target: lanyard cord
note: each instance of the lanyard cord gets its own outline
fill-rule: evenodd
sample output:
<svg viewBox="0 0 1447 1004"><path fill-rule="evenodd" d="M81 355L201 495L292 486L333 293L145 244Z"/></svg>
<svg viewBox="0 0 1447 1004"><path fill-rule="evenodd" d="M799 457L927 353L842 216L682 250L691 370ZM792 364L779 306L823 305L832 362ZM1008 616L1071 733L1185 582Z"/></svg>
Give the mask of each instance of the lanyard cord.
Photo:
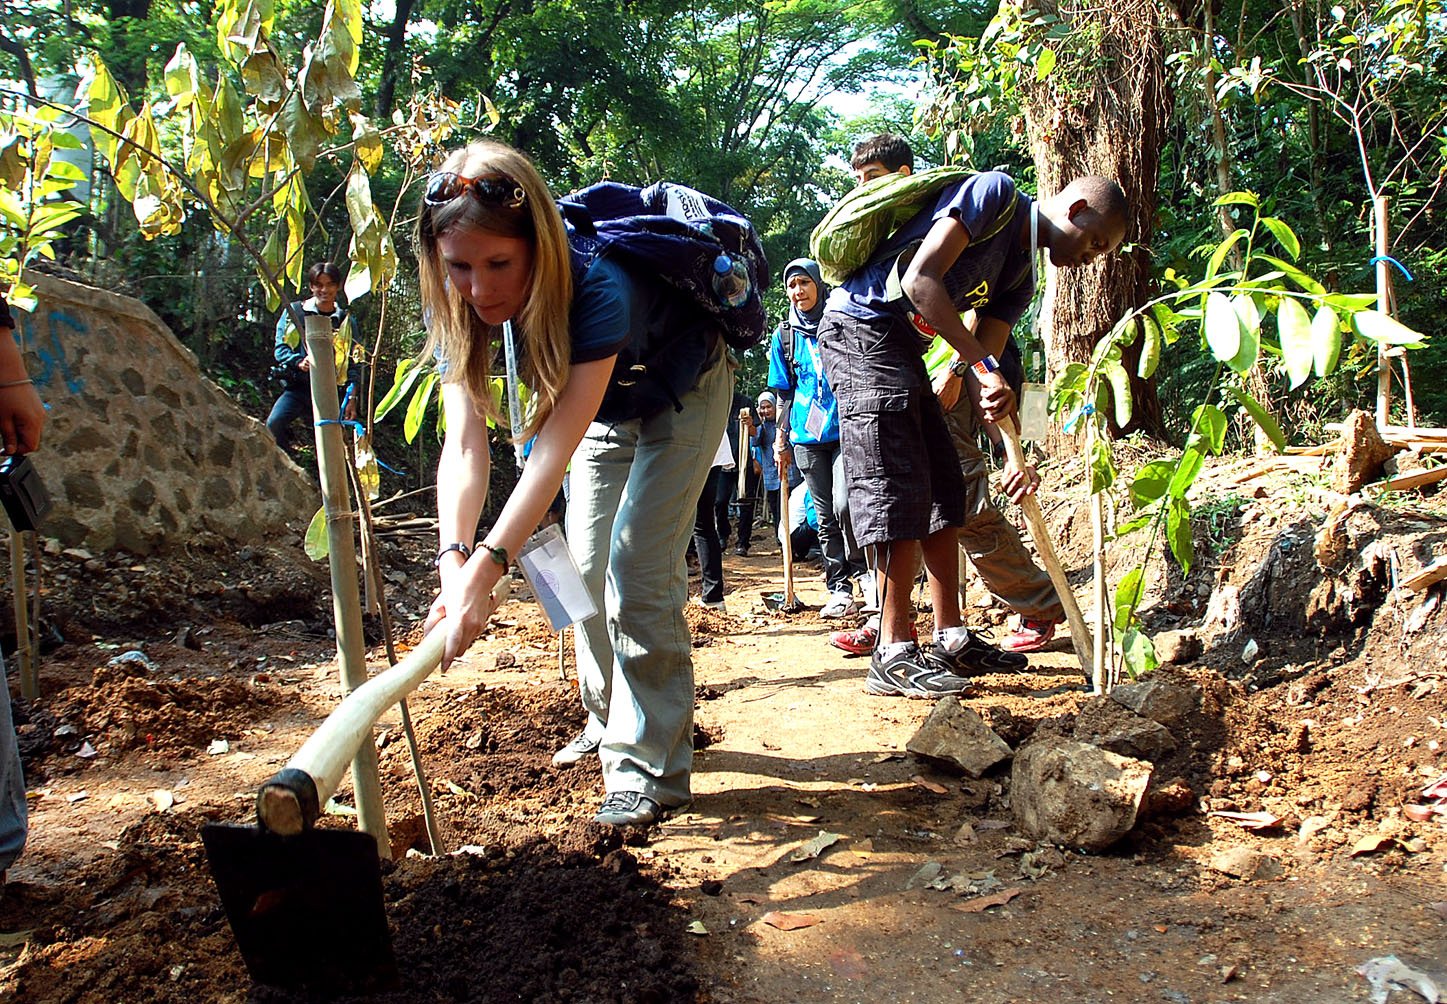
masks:
<svg viewBox="0 0 1447 1004"><path fill-rule="evenodd" d="M522 412L520 398L520 385L513 325L510 319L503 324L504 351L506 370L509 417L517 466L521 470L523 466L523 444L519 438L522 427Z"/></svg>

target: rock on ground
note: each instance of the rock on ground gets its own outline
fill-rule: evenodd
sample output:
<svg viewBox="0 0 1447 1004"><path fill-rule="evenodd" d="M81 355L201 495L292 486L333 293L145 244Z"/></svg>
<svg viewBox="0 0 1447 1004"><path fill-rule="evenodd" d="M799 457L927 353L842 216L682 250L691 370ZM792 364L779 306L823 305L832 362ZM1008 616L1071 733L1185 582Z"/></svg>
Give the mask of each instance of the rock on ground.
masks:
<svg viewBox="0 0 1447 1004"><path fill-rule="evenodd" d="M1180 721L1197 708L1198 698L1194 689L1151 678L1120 684L1111 691L1109 697L1118 704L1167 727ZM1200 650L1200 640L1192 634L1198 655Z"/></svg>
<svg viewBox="0 0 1447 1004"><path fill-rule="evenodd" d="M1117 841L1134 826L1137 812L1153 771L1148 763L1118 755L1079 741L1054 737L1032 743L1017 753L1012 767L1011 806L1016 825L1027 838L1091 850L1103 850Z"/></svg>
<svg viewBox="0 0 1447 1004"><path fill-rule="evenodd" d="M1099 697L1085 704L1078 715L1074 729L1074 738L1120 755L1153 762L1163 759L1177 748L1178 743L1174 735L1162 725L1127 708L1107 697Z"/></svg>
<svg viewBox="0 0 1447 1004"><path fill-rule="evenodd" d="M1012 755L1010 747L988 727L977 713L961 705L952 695L939 701L926 721L908 742L906 748L913 754L951 763L973 778L977 778Z"/></svg>

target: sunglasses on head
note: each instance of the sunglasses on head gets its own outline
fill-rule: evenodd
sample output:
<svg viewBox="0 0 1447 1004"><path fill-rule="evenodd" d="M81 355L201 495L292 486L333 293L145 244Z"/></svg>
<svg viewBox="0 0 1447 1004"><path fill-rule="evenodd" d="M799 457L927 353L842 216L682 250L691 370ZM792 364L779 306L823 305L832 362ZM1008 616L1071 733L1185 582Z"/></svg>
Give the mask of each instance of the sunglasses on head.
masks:
<svg viewBox="0 0 1447 1004"><path fill-rule="evenodd" d="M517 209L526 203L526 194L522 187L506 176L468 178L454 172L440 171L433 174L428 182L423 198L425 204L434 207L447 204L469 191L478 202L495 204Z"/></svg>

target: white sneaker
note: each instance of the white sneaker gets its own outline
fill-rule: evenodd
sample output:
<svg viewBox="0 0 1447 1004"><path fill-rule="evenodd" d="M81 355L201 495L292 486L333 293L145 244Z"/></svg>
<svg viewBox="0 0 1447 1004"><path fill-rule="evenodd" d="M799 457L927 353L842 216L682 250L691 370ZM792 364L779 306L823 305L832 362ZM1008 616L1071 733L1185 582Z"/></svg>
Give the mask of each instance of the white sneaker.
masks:
<svg viewBox="0 0 1447 1004"><path fill-rule="evenodd" d="M829 599L820 611L820 617L830 619L844 617L855 611L857 606L852 594L841 591L832 592Z"/></svg>
<svg viewBox="0 0 1447 1004"><path fill-rule="evenodd" d="M706 601L699 597L694 599L694 602L705 609L714 610L723 613L727 612L725 600L711 601Z"/></svg>
<svg viewBox="0 0 1447 1004"><path fill-rule="evenodd" d="M596 753L600 745L600 740L583 732L555 753L551 761L554 767L563 767L575 765L587 756Z"/></svg>

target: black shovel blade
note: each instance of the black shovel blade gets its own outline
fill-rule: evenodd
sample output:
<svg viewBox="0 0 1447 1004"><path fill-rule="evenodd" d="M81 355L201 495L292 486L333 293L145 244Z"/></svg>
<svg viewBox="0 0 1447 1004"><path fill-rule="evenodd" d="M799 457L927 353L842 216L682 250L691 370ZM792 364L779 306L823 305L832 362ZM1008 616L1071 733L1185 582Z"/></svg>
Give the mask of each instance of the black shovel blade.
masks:
<svg viewBox="0 0 1447 1004"><path fill-rule="evenodd" d="M338 830L308 830L295 837L281 837L254 826L207 824L201 832L214 880L245 964L255 982L283 987L312 987L363 993L396 985L397 973L383 902L379 856L374 838L362 832Z"/></svg>

